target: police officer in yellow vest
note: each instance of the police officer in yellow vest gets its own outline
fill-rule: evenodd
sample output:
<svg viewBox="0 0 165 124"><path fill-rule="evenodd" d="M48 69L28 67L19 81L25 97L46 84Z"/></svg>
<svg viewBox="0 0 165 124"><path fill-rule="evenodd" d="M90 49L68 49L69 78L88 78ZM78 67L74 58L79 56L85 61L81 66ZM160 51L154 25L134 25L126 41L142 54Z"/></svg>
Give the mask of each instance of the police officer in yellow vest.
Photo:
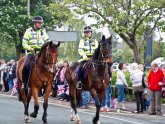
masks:
<svg viewBox="0 0 165 124"><path fill-rule="evenodd" d="M78 76L77 76L78 78L77 89L81 89L82 87L82 82L81 84L82 76L82 68L84 64L87 60L93 56L95 50L98 46L98 41L92 37L92 28L90 26L86 26L85 28L84 26L84 38L80 40L79 45L78 52L81 58L79 59L81 60L77 60L80 62L77 68L77 72Z"/></svg>
<svg viewBox="0 0 165 124"><path fill-rule="evenodd" d="M26 57L24 63L24 65L22 71L22 78L23 86L24 90L27 90L27 86L26 86L28 81L29 75L30 72L35 58L34 53L38 52L41 48L44 43L49 41L49 38L45 30L41 29L41 26L43 22L43 18L41 16L37 16L35 17L34 17L32 21L33 23L33 27L28 28L25 33L23 37L22 45L23 47L26 51Z"/></svg>

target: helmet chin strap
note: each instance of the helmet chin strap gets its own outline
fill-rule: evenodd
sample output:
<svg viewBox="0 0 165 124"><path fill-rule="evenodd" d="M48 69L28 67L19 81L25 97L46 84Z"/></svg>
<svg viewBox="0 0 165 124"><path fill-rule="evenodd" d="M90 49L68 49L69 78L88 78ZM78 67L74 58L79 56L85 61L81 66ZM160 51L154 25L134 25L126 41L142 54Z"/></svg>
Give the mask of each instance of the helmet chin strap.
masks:
<svg viewBox="0 0 165 124"><path fill-rule="evenodd" d="M37 28L35 22L34 23L34 29L37 30L41 29L42 28Z"/></svg>

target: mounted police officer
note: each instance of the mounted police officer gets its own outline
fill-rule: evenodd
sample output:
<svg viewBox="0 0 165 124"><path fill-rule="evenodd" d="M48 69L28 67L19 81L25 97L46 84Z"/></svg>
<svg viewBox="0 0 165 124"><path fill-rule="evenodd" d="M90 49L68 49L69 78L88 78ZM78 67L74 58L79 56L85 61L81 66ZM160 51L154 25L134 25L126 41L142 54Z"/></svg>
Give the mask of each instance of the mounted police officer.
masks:
<svg viewBox="0 0 165 124"><path fill-rule="evenodd" d="M23 37L22 45L23 47L26 51L26 56L23 67L22 72L22 80L23 84L22 86L26 92L27 89L27 84L31 69L35 58L34 53L40 52L38 51L42 48L41 47L44 43L49 41L49 38L45 30L42 29L41 26L43 22L43 18L40 16L35 16L32 21L33 22L33 26L27 29L26 30L26 31Z"/></svg>
<svg viewBox="0 0 165 124"><path fill-rule="evenodd" d="M98 46L98 41L92 37L92 28L90 26L86 26L85 28L84 26L84 38L80 40L79 45L78 52L81 58L78 61L80 62L77 68L77 72L78 76L77 76L78 78L77 89L81 89L82 87L82 82L81 84L82 76L82 68L85 62L89 60L93 55L95 50Z"/></svg>

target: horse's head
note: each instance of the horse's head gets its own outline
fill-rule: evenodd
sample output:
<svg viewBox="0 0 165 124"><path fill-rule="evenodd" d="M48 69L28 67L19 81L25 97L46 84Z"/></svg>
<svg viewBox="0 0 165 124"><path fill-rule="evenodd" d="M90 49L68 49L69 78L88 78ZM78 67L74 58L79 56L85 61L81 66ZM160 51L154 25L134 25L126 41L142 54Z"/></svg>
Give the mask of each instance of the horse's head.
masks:
<svg viewBox="0 0 165 124"><path fill-rule="evenodd" d="M39 58L41 57L42 58L42 62L45 63L45 64L48 68L51 73L54 73L55 71L55 65L57 60L58 52L58 47L60 46L60 42L57 44L53 43L55 42L49 41L51 42L47 42L43 45L39 54L38 57Z"/></svg>
<svg viewBox="0 0 165 124"><path fill-rule="evenodd" d="M57 59L58 53L58 49L56 49L60 46L60 42L57 44L56 44L51 41L47 47L46 58L47 56L47 62L49 65L49 71L53 73L54 71L55 73L54 69L55 71L55 66Z"/></svg>
<svg viewBox="0 0 165 124"><path fill-rule="evenodd" d="M108 63L112 63L112 36L106 39L105 40L105 36L103 35L101 40L100 43L100 53L103 60L104 61Z"/></svg>

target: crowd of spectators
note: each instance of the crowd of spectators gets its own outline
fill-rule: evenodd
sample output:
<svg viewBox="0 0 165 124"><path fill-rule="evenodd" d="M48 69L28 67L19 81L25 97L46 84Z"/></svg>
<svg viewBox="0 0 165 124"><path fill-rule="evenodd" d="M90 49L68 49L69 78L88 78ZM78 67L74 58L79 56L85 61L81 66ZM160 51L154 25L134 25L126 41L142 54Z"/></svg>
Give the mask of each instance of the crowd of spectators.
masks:
<svg viewBox="0 0 165 124"><path fill-rule="evenodd" d="M131 67L130 76L130 80L132 84L132 86L133 92L135 97L136 105L135 111L131 111L134 113L143 113L143 111L145 111L150 108L150 115L162 115L161 106L161 97L163 97L162 93L162 89L165 85L165 66L163 66L160 69L156 63L152 63L151 65L151 69L148 76L145 75L142 68L136 63L132 63ZM129 110L125 107L125 90L128 86L125 75L124 74L123 67L123 63L120 63L118 68L116 80L117 98L111 98L111 79L110 77L110 82L107 88L106 93L102 101L101 106L101 112L110 112L112 108L119 112L122 110L127 111ZM10 94L11 95L16 95L18 86L16 76L16 63L13 59L7 62L6 63L4 59L1 59L0 62L0 89L2 93ZM66 61L61 61L57 63L57 70L54 79L52 83L52 94L51 92L52 97L56 97L59 100L68 102L69 100L70 102L69 91L69 86L65 78L65 74L66 70L69 66L69 63ZM94 100L91 95L89 91L83 91L82 94L82 99L81 104L79 107L82 109L87 109L88 107L88 103L94 103Z"/></svg>
<svg viewBox="0 0 165 124"><path fill-rule="evenodd" d="M0 86L1 92L8 94L15 95L17 92L16 87L17 89L16 84L17 86L16 71L16 64L14 60L12 58L10 61L6 62L4 61L6 60L2 59L0 61L0 73L1 71L0 76L1 74L0 82Z"/></svg>

